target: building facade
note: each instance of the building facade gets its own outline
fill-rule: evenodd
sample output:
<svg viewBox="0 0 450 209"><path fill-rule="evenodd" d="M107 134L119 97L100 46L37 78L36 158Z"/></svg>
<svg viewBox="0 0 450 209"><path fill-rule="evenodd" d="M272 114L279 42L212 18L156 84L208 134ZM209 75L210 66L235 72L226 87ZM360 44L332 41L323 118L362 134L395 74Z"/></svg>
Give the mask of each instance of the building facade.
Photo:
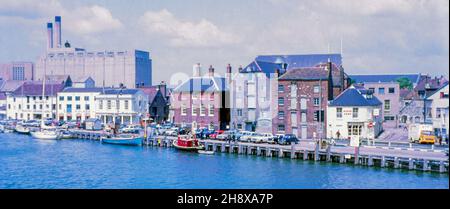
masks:
<svg viewBox="0 0 450 209"><path fill-rule="evenodd" d="M334 100L330 102L327 108L327 138L332 138L349 139L353 138L364 139L374 139L382 132L382 120L380 113L382 110L382 102L373 95L371 90L367 90L363 88L351 86L341 94Z"/></svg>
<svg viewBox="0 0 450 209"><path fill-rule="evenodd" d="M41 82L29 81L26 82L13 92L7 94L6 110L8 119L29 120L34 120L44 118L56 118L57 93L63 90L65 86L61 83L46 83L44 96L42 96L42 91L43 86Z"/></svg>
<svg viewBox="0 0 450 209"><path fill-rule="evenodd" d="M375 83L371 82L364 82L363 87L374 92L374 96L378 98L383 104L383 112L380 113L384 121L385 122L382 124L391 123L390 125L396 125L398 119L401 106L400 87L398 82L379 82Z"/></svg>
<svg viewBox="0 0 450 209"><path fill-rule="evenodd" d="M342 88L346 88L346 82L341 81L340 76L343 72L334 64L330 62L326 64L314 67L291 69L278 78L278 98L274 98L277 102L276 108L277 112L277 116L273 120L273 133L280 134L293 134L302 139L325 138L327 128L325 122L327 119L327 102L332 100L342 92Z"/></svg>
<svg viewBox="0 0 450 209"><path fill-rule="evenodd" d="M152 120L157 123L160 124L168 120L169 112L169 104L167 100L167 97L165 96L166 88L165 84L161 84L156 86L139 88L141 90L148 96L148 102L149 107L148 112Z"/></svg>
<svg viewBox="0 0 450 209"><path fill-rule="evenodd" d="M102 90L101 94L97 95L95 100L96 114L95 112L97 118L101 119L103 123L114 123L119 120L121 124L138 124L142 118L146 117L147 112L148 108L148 98L146 94L142 91L138 89L121 89L118 88L114 89L106 89Z"/></svg>
<svg viewBox="0 0 450 209"><path fill-rule="evenodd" d="M448 139L449 127L449 86L448 82L444 86L434 92L427 97L427 100L430 101L431 117L432 123L435 130L436 135L441 137L445 140Z"/></svg>
<svg viewBox="0 0 450 209"><path fill-rule="evenodd" d="M73 120L80 121L84 121L90 118L96 118L96 97L102 92L102 88L78 88L70 87L65 89L57 94L57 119L61 121L69 121Z"/></svg>
<svg viewBox="0 0 450 209"><path fill-rule="evenodd" d="M34 63L30 62L12 62L10 63L0 64L0 79L9 81L10 80L20 81L29 80L33 80L35 79L34 72Z"/></svg>
<svg viewBox="0 0 450 209"><path fill-rule="evenodd" d="M337 65L343 71L342 64L342 58L340 54L307 54L303 55L268 55L258 56L248 66L239 69L237 74L233 75L231 83L231 101L232 105L231 116L231 127L235 129L251 131L276 133L277 127L273 126L273 120L278 119L277 103L279 95L278 86L278 77L282 75L286 72L292 69L317 66L328 62L329 60ZM343 73L342 78L347 75Z"/></svg>
<svg viewBox="0 0 450 209"><path fill-rule="evenodd" d="M232 76L230 85L232 90L231 93L231 104L233 108L231 110L231 128L240 130L264 132L272 132L272 119L274 116L274 102L271 98L276 97L277 79L276 73L278 72L283 73L284 71L281 64L257 61L254 61L244 68L239 68L237 73ZM229 72L231 72L231 66L229 66Z"/></svg>
<svg viewBox="0 0 450 209"><path fill-rule="evenodd" d="M42 79L44 75L70 75L72 78L89 76L96 81L98 86L117 87L122 84L128 88L135 88L139 86L152 86L152 61L149 52L138 50L114 51L87 51L84 49L71 47L69 43L62 45L60 42L61 33L53 30L49 25L48 32L48 44L46 53L36 62L35 80ZM55 42L51 34L55 34L60 40ZM61 17L54 21L58 22L59 28L61 27Z"/></svg>
<svg viewBox="0 0 450 209"><path fill-rule="evenodd" d="M175 88L171 95L171 108L173 112L173 116L172 120L175 124L183 126L191 126L195 120L197 127L204 127L214 129L229 129L230 117L229 90L227 80L223 77L216 77L214 74L214 70L211 66L207 75L201 77L201 68L200 64L194 65L194 75L189 79Z"/></svg>

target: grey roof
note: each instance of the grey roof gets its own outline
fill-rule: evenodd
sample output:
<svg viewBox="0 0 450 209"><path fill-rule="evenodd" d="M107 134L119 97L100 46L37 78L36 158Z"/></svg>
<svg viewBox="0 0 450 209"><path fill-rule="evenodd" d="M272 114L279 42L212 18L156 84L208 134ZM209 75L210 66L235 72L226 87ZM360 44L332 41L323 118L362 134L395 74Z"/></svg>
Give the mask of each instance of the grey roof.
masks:
<svg viewBox="0 0 450 209"><path fill-rule="evenodd" d="M376 82L397 82L397 79L402 78L408 78L413 84L417 84L420 78L420 74L387 74L383 75L377 74L368 74L364 75L349 75L349 77L357 83Z"/></svg>
<svg viewBox="0 0 450 209"><path fill-rule="evenodd" d="M141 90L137 89L105 89L104 94L130 94L132 95L137 93Z"/></svg>
<svg viewBox="0 0 450 209"><path fill-rule="evenodd" d="M321 80L319 79L326 80L328 77L328 71L320 67L308 67L304 68L300 68L288 70L284 75L280 76L279 80Z"/></svg>
<svg viewBox="0 0 450 209"><path fill-rule="evenodd" d="M228 91L228 85L225 78L221 77L193 77L181 84L174 89L174 92L211 92L224 91Z"/></svg>
<svg viewBox="0 0 450 209"><path fill-rule="evenodd" d="M440 91L442 89L449 85L449 82L445 82L442 86L428 95L427 95L426 99L427 99L432 96L436 93Z"/></svg>
<svg viewBox="0 0 450 209"><path fill-rule="evenodd" d="M69 88L65 88L62 92L75 92L79 93L88 92L102 92L103 90L104 89L99 87L97 88L81 88L67 87Z"/></svg>
<svg viewBox="0 0 450 209"><path fill-rule="evenodd" d="M43 86L41 82L35 81L27 81L12 93L15 95L28 96L42 96L42 91ZM64 87L64 84L60 83L52 82L50 82L45 84L45 96L53 96L62 91Z"/></svg>
<svg viewBox="0 0 450 209"><path fill-rule="evenodd" d="M328 62L328 58L332 63L334 63L339 66L342 66L342 58L341 54L306 54L302 55L265 55L259 56L254 60L258 61L276 63L283 64L283 63L287 64L287 69L307 67L312 67L324 63Z"/></svg>
<svg viewBox="0 0 450 209"><path fill-rule="evenodd" d="M343 92L334 99L334 100L330 102L329 106L378 106L382 104L380 100L373 95L370 97L365 97L365 96L368 92L364 89L360 87L350 87Z"/></svg>

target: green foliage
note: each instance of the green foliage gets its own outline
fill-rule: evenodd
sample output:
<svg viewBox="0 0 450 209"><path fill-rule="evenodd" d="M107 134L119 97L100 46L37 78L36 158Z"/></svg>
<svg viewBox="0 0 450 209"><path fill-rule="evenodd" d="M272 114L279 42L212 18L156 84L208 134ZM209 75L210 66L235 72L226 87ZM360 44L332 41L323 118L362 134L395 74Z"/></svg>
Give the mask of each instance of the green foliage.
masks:
<svg viewBox="0 0 450 209"><path fill-rule="evenodd" d="M407 78L405 77L401 77L403 78L398 78L397 81L398 82L401 89L407 89L411 90L413 89L413 85L411 81Z"/></svg>

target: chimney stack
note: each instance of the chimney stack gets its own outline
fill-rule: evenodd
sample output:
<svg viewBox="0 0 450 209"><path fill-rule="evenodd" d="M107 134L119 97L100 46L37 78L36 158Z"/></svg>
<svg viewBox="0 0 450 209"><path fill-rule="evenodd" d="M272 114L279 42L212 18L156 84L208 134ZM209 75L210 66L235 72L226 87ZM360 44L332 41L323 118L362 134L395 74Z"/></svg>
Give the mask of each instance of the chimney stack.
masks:
<svg viewBox="0 0 450 209"><path fill-rule="evenodd" d="M226 80L229 82L227 83L231 83L232 72L232 68L230 64L228 64L226 68Z"/></svg>
<svg viewBox="0 0 450 209"><path fill-rule="evenodd" d="M193 76L196 77L200 77L201 75L201 67L200 63L198 63L194 65L193 68Z"/></svg>
<svg viewBox="0 0 450 209"><path fill-rule="evenodd" d="M53 24L51 23L47 23L47 47L48 49L53 48Z"/></svg>
<svg viewBox="0 0 450 209"><path fill-rule="evenodd" d="M53 47L57 48L61 48L61 20L61 16L55 16L55 26L54 30L55 28L54 42Z"/></svg>
<svg viewBox="0 0 450 209"><path fill-rule="evenodd" d="M208 72L209 77L214 77L214 67L213 69L212 65L211 64L208 71L209 73Z"/></svg>
<svg viewBox="0 0 450 209"><path fill-rule="evenodd" d="M333 87L334 87L333 80L332 68L332 64L329 58L328 61L327 65L328 71L328 90L327 88L328 96L328 101L334 100Z"/></svg>

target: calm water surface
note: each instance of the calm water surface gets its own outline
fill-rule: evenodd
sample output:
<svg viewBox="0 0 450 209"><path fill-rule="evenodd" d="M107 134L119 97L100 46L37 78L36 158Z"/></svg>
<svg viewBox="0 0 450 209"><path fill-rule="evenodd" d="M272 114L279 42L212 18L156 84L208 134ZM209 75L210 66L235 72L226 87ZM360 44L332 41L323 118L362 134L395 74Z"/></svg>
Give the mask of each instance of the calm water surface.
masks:
<svg viewBox="0 0 450 209"><path fill-rule="evenodd" d="M367 167L297 160L259 157L230 154L201 155L194 153L181 152L174 149L151 147L132 147L102 144L98 141L80 140L70 140L48 141L33 139L29 136L14 134L0 134L0 188L314 188L418 188L449 188L449 174L428 173L391 169L371 168Z"/></svg>

